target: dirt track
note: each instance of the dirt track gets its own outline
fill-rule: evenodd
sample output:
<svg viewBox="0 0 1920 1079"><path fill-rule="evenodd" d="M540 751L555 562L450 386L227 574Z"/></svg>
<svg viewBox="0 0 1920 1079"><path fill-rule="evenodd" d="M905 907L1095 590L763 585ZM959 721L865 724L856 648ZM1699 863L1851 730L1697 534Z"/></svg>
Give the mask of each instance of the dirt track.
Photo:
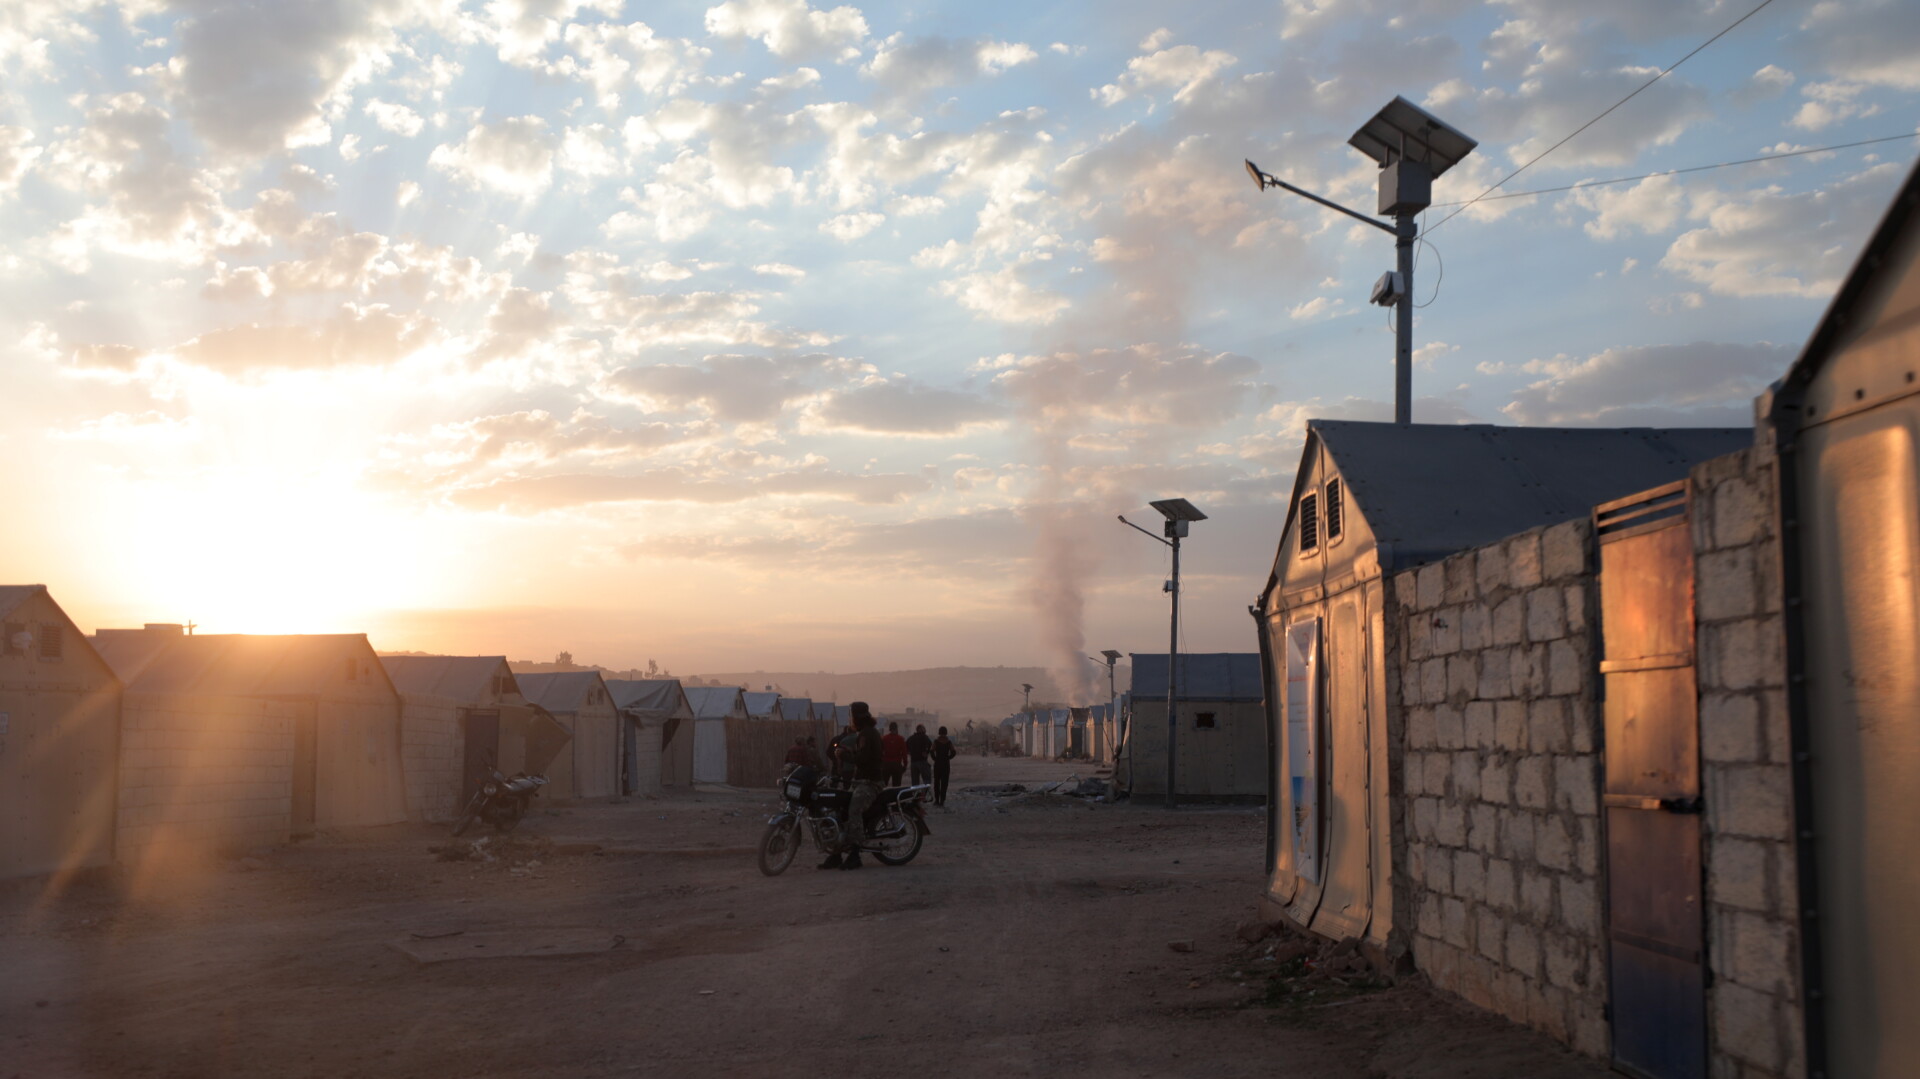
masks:
<svg viewBox="0 0 1920 1079"><path fill-rule="evenodd" d="M1321 1005L1296 996L1275 1004L1236 927L1252 917L1261 867L1262 812L1051 803L1017 806L957 791L975 783L1063 778L1071 766L962 758L949 809L933 811L933 836L911 866L821 873L809 851L778 879L759 875L752 852L772 801L768 793L719 792L541 812L524 825L513 855L490 864L438 860L443 830L411 825L331 837L267 853L256 870L237 863L145 882L118 873L54 897L26 884L0 891L0 1076L314 1076L478 1077L855 1075L1244 1076L1585 1079L1610 1073L1535 1036L1406 984ZM593 949L588 955L419 962L394 946L444 954Z"/></svg>

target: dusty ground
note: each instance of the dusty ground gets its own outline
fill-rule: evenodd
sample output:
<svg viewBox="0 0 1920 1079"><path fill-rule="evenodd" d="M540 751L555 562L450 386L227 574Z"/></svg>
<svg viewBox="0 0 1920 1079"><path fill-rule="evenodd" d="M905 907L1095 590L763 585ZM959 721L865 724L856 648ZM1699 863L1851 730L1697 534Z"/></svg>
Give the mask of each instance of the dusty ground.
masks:
<svg viewBox="0 0 1920 1079"><path fill-rule="evenodd" d="M760 876L752 854L772 801L768 793L724 792L541 812L524 824L514 852L493 864L438 860L443 830L413 825L326 837L239 863L147 881L116 873L51 897L38 885L0 891L0 1077L134 1076L419 1077L876 1075L1127 1076L1584 1079L1609 1073L1537 1036L1414 987L1277 996L1235 927L1252 918L1262 862L1262 813L1060 803L1035 807L957 793L972 783L1063 778L1071 766L964 758L922 855L908 867L820 873L809 851L781 878ZM422 963L395 946L475 958ZM588 955L486 958L491 953L572 950Z"/></svg>

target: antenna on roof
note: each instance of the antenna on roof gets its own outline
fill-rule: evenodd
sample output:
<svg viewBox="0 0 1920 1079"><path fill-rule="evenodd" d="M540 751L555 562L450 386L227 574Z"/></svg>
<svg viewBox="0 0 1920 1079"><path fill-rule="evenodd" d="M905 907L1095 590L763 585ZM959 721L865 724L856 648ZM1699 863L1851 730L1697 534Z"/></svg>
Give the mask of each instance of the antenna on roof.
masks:
<svg viewBox="0 0 1920 1079"><path fill-rule="evenodd" d="M185 625L187 635L192 636L197 624L190 620Z"/></svg>

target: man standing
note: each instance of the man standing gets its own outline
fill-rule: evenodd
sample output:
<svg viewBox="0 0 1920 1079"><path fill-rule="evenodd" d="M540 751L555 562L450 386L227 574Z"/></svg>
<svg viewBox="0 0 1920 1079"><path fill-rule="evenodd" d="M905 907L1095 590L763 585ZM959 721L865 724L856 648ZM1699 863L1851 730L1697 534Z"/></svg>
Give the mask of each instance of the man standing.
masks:
<svg viewBox="0 0 1920 1079"><path fill-rule="evenodd" d="M852 782L846 829L847 840L845 857L836 852L820 868L856 869L862 867L858 849L865 840L865 815L879 797L880 785L885 776L880 737L867 702L853 702L850 706L857 741L851 754Z"/></svg>
<svg viewBox="0 0 1920 1079"><path fill-rule="evenodd" d="M889 722L888 732L882 739L882 748L887 782L889 786L899 786L906 771L908 760L908 748L906 740L899 733L897 722Z"/></svg>
<svg viewBox="0 0 1920 1079"><path fill-rule="evenodd" d="M935 806L944 806L950 781L951 763L958 753L957 747L949 737L946 727L940 727L938 737L932 744L934 799Z"/></svg>
<svg viewBox="0 0 1920 1079"><path fill-rule="evenodd" d="M910 784L918 785L931 782L931 770L929 756L933 747L933 741L927 734L924 725L917 725L915 733L906 739L906 745L909 757L910 769Z"/></svg>

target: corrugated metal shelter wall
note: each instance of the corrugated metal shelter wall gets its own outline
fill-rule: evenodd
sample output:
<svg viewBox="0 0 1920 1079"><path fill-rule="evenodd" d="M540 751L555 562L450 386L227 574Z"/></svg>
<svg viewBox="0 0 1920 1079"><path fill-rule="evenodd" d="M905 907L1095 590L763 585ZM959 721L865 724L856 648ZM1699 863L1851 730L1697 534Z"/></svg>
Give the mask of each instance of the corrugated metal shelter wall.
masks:
<svg viewBox="0 0 1920 1079"><path fill-rule="evenodd" d="M0 879L100 866L112 861L114 851L116 772L121 689L107 667L51 599L43 594L25 600L8 615L6 621L32 628L43 624L60 626L62 657L44 660L37 657L37 639L26 655L0 657L0 767Z"/></svg>
<svg viewBox="0 0 1920 1079"><path fill-rule="evenodd" d="M745 720L727 719L726 723L728 744L728 781L730 785L748 788L771 788L777 785L782 773L787 752L797 737L815 737L824 759L834 731L831 724L820 721Z"/></svg>
<svg viewBox="0 0 1920 1079"><path fill-rule="evenodd" d="M253 698L161 693L127 693L123 701L119 809L119 857L122 862L159 869L184 856L233 853L253 847L286 843L290 836L294 720L302 709L296 704Z"/></svg>

